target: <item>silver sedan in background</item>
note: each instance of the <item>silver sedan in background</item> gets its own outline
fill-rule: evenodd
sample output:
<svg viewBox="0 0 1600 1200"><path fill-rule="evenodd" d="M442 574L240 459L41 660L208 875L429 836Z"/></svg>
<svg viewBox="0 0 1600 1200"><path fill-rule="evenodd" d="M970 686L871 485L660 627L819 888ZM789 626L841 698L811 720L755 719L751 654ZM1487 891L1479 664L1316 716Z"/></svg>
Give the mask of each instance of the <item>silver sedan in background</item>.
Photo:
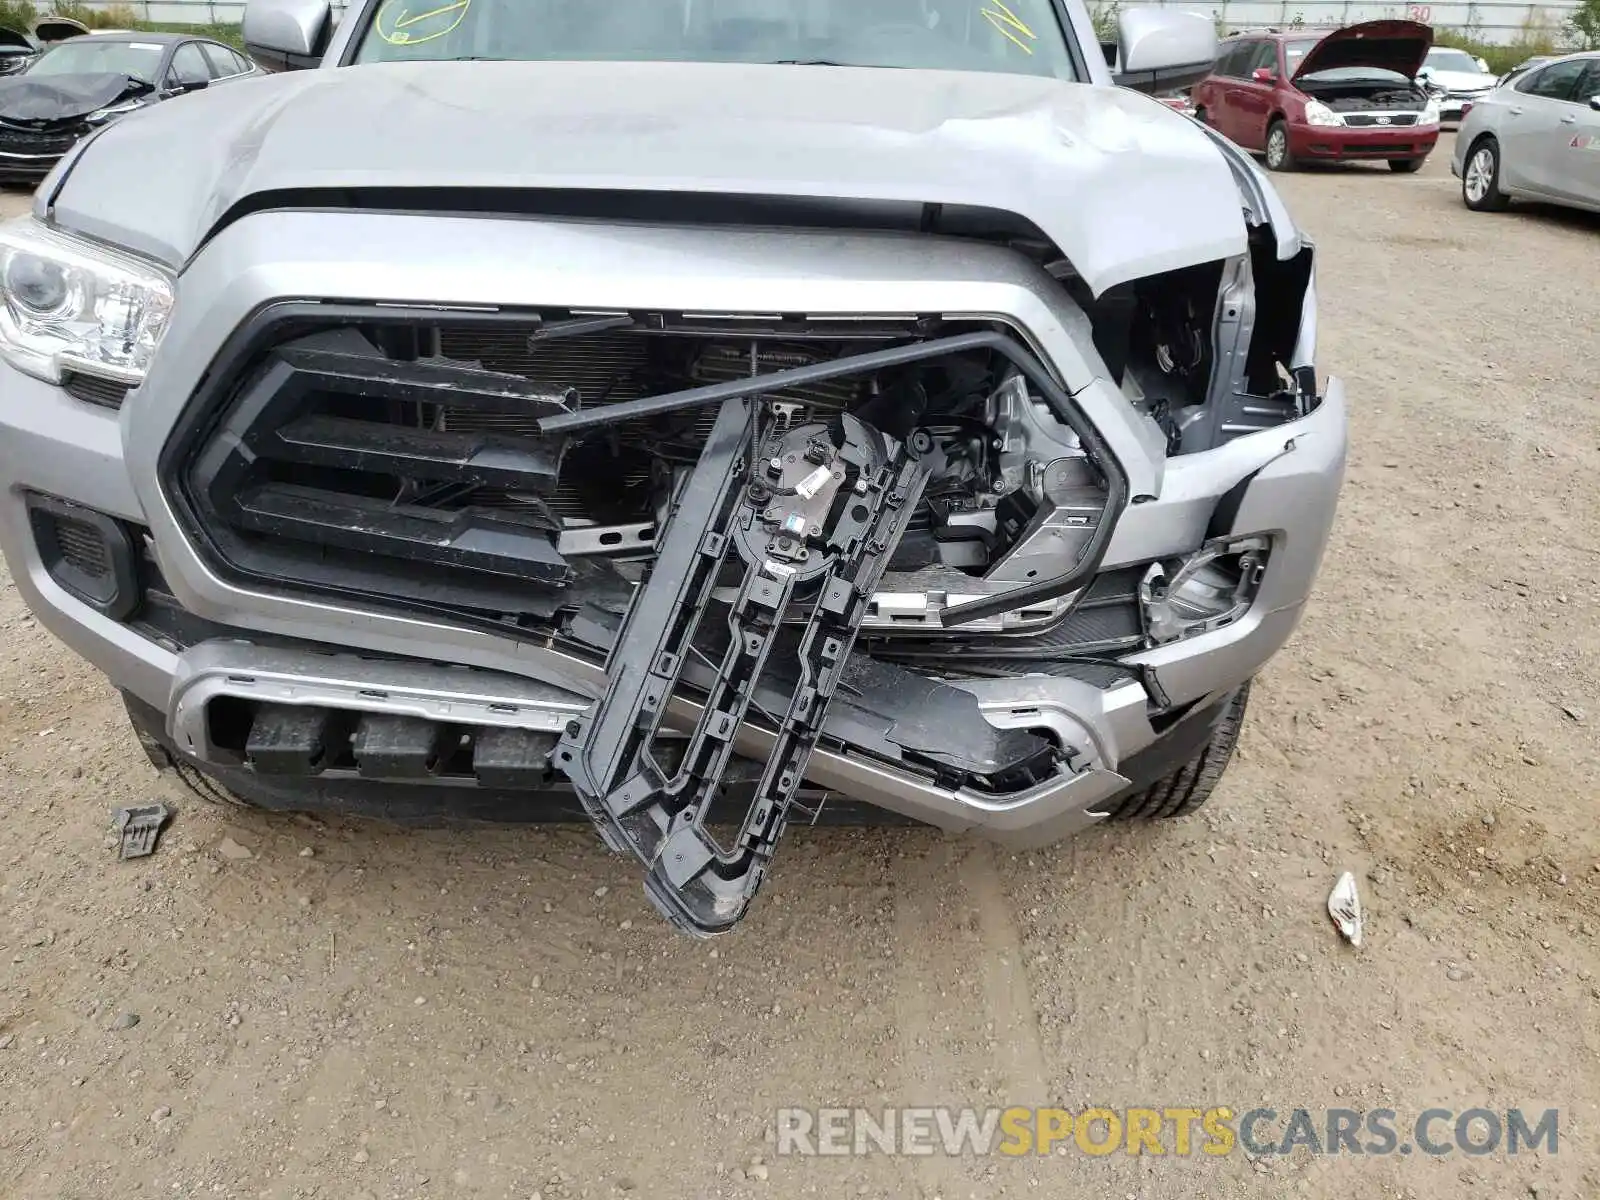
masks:
<svg viewBox="0 0 1600 1200"><path fill-rule="evenodd" d="M1600 50L1556 58L1503 83L1473 105L1459 129L1452 161L1452 173L1461 178L1463 201L1474 211L1501 211L1514 199L1532 199L1600 212Z"/></svg>

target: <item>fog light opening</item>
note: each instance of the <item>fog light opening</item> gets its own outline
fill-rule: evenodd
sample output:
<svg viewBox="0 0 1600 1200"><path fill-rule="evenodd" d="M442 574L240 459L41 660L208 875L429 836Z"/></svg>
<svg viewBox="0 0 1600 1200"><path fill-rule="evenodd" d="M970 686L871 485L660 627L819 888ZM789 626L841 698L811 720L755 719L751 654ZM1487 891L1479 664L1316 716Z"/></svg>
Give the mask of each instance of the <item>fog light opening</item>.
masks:
<svg viewBox="0 0 1600 1200"><path fill-rule="evenodd" d="M1151 563L1140 583L1140 599L1147 640L1152 645L1160 645L1226 627L1244 615L1253 603L1263 576L1271 540L1264 536L1210 541L1189 557Z"/></svg>

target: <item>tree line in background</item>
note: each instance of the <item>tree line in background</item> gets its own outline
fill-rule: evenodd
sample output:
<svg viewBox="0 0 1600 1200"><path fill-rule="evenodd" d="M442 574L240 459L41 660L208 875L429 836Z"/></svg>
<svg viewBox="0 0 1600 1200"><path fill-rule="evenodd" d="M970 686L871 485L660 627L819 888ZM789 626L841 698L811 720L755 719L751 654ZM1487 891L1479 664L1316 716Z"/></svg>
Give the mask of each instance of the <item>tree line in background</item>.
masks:
<svg viewBox="0 0 1600 1200"><path fill-rule="evenodd" d="M186 32L223 42L243 50L239 24L214 24L198 25L152 22L141 19L133 7L121 4L93 8L73 0L38 7L27 0L0 0L0 26L27 31L39 16L49 15L66 17L77 21L91 29L123 29L168 32Z"/></svg>

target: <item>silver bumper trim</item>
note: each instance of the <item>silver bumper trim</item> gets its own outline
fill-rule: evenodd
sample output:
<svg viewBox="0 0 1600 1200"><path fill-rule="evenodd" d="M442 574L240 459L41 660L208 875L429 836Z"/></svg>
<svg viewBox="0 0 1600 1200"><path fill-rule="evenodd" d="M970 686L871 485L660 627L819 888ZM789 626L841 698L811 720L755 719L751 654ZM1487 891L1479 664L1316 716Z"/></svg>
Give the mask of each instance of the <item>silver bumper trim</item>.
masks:
<svg viewBox="0 0 1600 1200"><path fill-rule="evenodd" d="M215 749L209 738L206 711L210 702L224 696L278 704L297 704L414 717L448 723L519 728L557 734L588 707L584 698L537 681L469 669L419 665L305 651L264 648L243 642L212 641L199 644L178 656L168 709L168 733L180 750L206 762L215 759Z"/></svg>
<svg viewBox="0 0 1600 1200"><path fill-rule="evenodd" d="M177 749L203 764L217 759L207 731L206 706L219 697L408 715L457 723L509 726L557 733L588 706L582 696L525 678L482 671L259 647L245 642L212 640L180 654L168 706L168 733ZM944 788L884 765L821 747L813 755L806 774L813 784L950 831L976 830L1014 849L1046 845L1104 819L1103 803L1129 785L1127 778L1099 766L1061 775L1026 792L1003 798L963 789ZM736 735L736 747L746 755L763 760L771 751L772 734L747 724ZM677 696L669 707L669 721L682 728L691 729L700 717L700 704Z"/></svg>

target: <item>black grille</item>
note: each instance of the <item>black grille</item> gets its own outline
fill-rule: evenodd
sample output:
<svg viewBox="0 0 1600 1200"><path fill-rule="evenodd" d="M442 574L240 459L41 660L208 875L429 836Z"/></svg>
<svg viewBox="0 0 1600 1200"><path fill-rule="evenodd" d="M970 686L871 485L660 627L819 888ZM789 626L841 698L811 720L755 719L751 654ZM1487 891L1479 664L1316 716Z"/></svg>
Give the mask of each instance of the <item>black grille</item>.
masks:
<svg viewBox="0 0 1600 1200"><path fill-rule="evenodd" d="M87 131L87 127L76 127L66 130L35 131L0 125L0 151L19 154L54 155L65 154Z"/></svg>
<svg viewBox="0 0 1600 1200"><path fill-rule="evenodd" d="M570 584L581 581L585 600L626 603L631 589L608 565L561 548L564 530L649 524L670 495L674 469L688 469L699 455L715 406L637 418L569 440L539 435L540 417L773 371L837 355L841 342L886 338L888 330L841 326L839 339L787 342L770 331L704 326L699 318L665 315L613 318L569 313L465 314L296 303L269 310L225 347L181 427L193 432L165 451L162 475L170 496L214 567L246 583L350 595L387 607L539 625L571 601ZM806 420L850 406L863 396L864 380L844 378L768 394Z"/></svg>
<svg viewBox="0 0 1600 1200"><path fill-rule="evenodd" d="M109 555L105 542L99 531L87 523L69 518L56 518L55 523L55 536L65 562L85 575L97 580L105 578L111 571Z"/></svg>
<svg viewBox="0 0 1600 1200"><path fill-rule="evenodd" d="M435 356L407 360L386 357L363 333L345 330L299 337L276 345L247 370L223 419L190 461L183 481L205 528L231 563L249 572L314 586L345 586L410 600L485 607L502 612L554 612L554 594L574 573L556 549L559 523L538 500L554 488L564 446L535 436L532 423L575 402L527 379ZM519 432L461 430L444 419L444 397L452 413L496 414L523 422ZM472 504L472 493L487 485L525 497L515 512Z"/></svg>
<svg viewBox="0 0 1600 1200"><path fill-rule="evenodd" d="M1356 127L1395 127L1414 126L1419 118L1417 113L1391 113L1385 114L1363 113L1346 113L1343 118L1347 126Z"/></svg>
<svg viewBox="0 0 1600 1200"><path fill-rule="evenodd" d="M76 372L68 372L63 375L62 386L71 395L80 400L103 407L119 409L131 387L126 384Z"/></svg>

